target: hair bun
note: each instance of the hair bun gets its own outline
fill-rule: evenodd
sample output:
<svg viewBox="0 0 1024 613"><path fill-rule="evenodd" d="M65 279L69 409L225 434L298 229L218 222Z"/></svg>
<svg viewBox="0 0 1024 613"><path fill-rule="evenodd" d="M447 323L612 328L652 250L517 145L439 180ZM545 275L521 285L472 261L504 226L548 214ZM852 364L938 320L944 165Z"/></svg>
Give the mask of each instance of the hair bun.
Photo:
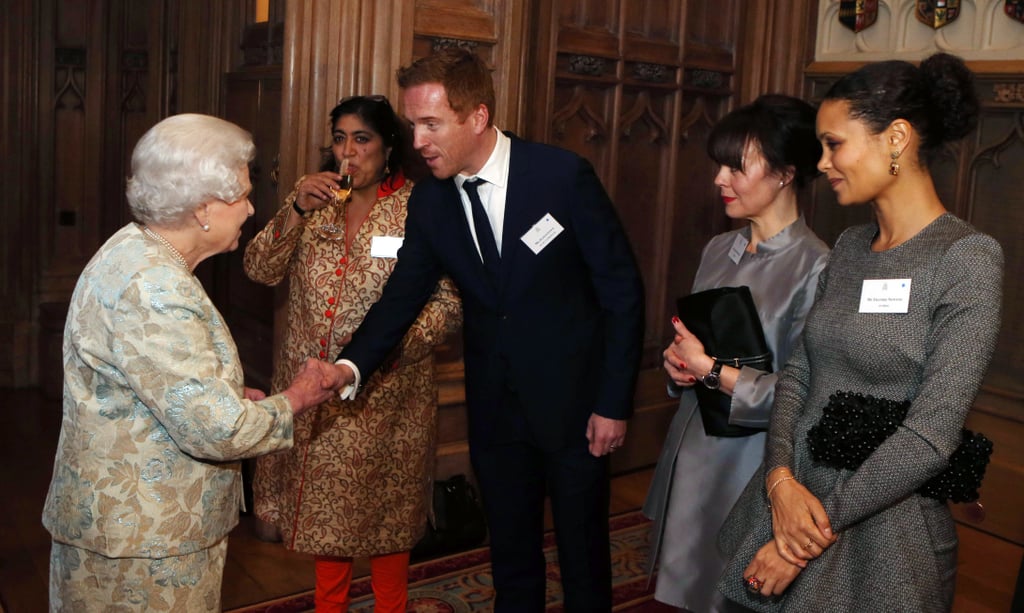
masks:
<svg viewBox="0 0 1024 613"><path fill-rule="evenodd" d="M929 134L925 135L929 143L935 146L959 140L976 127L980 106L975 92L973 75L961 58L945 53L937 53L925 59L920 65L920 76L931 102L929 106L931 117Z"/></svg>

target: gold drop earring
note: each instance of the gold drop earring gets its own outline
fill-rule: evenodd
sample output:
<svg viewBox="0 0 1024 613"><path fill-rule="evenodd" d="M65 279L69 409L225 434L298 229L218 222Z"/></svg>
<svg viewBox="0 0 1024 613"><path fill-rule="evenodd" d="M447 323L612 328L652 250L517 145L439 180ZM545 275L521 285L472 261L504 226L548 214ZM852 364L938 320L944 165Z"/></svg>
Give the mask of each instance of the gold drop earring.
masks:
<svg viewBox="0 0 1024 613"><path fill-rule="evenodd" d="M900 171L900 166L897 161L903 151L893 151L891 154L891 160L889 168L889 174L893 176L898 176Z"/></svg>

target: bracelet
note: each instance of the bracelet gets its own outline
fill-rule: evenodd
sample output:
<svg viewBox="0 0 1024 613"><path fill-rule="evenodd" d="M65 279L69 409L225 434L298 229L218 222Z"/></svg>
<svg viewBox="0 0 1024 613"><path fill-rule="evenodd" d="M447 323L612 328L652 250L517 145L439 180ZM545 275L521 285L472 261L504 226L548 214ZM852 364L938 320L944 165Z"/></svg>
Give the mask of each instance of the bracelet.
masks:
<svg viewBox="0 0 1024 613"><path fill-rule="evenodd" d="M305 217L309 212L309 211L303 209L298 205L296 201L293 201L292 206L293 210L301 217Z"/></svg>
<svg viewBox="0 0 1024 613"><path fill-rule="evenodd" d="M788 465L784 464L780 464L771 468L770 470L766 471L765 475L766 479L770 476L776 471L780 469L786 471L786 474L793 474Z"/></svg>
<svg viewBox="0 0 1024 613"><path fill-rule="evenodd" d="M768 489L766 495L766 500L767 498L769 509L771 506L771 495L776 487L785 481L791 480L795 480L795 476L785 476L778 479L774 482L771 485Z"/></svg>

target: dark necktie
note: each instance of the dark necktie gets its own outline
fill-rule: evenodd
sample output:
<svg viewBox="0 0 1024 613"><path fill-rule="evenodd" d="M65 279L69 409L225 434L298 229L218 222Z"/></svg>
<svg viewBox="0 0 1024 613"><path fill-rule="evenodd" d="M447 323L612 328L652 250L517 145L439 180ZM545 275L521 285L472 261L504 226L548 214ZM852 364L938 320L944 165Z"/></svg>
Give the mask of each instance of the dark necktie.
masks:
<svg viewBox="0 0 1024 613"><path fill-rule="evenodd" d="M469 197L474 226L485 269L492 278L497 279L500 257L492 229L478 193L478 186L484 182L481 178L463 182L463 188Z"/></svg>

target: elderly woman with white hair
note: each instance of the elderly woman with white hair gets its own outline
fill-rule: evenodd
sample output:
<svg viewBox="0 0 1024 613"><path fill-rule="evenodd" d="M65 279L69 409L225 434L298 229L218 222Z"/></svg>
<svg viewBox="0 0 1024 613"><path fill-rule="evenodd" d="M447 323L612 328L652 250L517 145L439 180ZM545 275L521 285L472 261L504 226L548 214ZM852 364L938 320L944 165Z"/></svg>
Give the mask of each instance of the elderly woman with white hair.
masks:
<svg viewBox="0 0 1024 613"><path fill-rule="evenodd" d="M85 267L71 299L64 336L63 423L42 522L52 535L49 590L50 610L146 610L218 611L228 533L237 522L242 498L240 459L291 447L294 415L328 398L320 363L311 359L282 393L272 396L243 386L242 368L233 338L192 270L205 258L237 248L241 226L253 212L247 163L255 156L251 136L236 125L210 116L187 114L164 119L144 134L134 150L127 195L135 220L112 235Z"/></svg>

